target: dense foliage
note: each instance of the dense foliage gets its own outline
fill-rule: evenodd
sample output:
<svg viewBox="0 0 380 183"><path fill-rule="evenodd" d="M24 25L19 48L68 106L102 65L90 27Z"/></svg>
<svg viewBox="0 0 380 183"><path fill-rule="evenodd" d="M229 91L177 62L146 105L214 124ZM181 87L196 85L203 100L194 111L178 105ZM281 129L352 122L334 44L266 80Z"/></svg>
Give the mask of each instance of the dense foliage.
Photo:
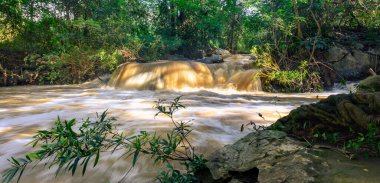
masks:
<svg viewBox="0 0 380 183"><path fill-rule="evenodd" d="M322 63L323 59L319 57L317 53L325 51L333 41L338 41L353 45L358 38L368 46L379 44L380 14L378 0L360 0L356 1L342 0L207 0L119 0L107 1L103 0L85 1L59 0L2 0L0 4L0 48L12 51L19 50L29 55L27 60L36 64L41 74L38 83L77 83L107 72L112 72L119 64L129 60L140 60L153 61L169 54L179 53L192 58L202 57L214 48L224 48L234 52L250 52L251 49L264 50L269 53L280 70L296 70L306 60L310 71L307 75L311 77L313 72L320 73L323 67L329 67ZM317 88L310 85L309 89Z"/></svg>

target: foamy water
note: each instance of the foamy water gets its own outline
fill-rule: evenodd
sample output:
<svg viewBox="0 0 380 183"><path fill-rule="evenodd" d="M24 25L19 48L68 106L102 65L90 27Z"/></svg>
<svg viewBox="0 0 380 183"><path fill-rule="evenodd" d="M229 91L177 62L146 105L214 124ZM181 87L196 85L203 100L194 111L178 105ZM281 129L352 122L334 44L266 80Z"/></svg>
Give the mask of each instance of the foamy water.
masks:
<svg viewBox="0 0 380 183"><path fill-rule="evenodd" d="M154 117L157 110L153 109L154 101L161 99L171 100L176 97L182 95L182 101L186 108L175 114L176 119L187 121L191 119L194 130L191 136L192 142L196 148L196 152L207 155L219 148L236 141L250 132L250 130L240 131L241 125L253 121L263 125L268 125L285 115L291 110L301 105L315 102L331 94L347 92L343 90L325 93L301 94L272 94L260 92L253 93L230 90L201 90L195 89L183 91L137 91L117 90L106 88L90 88L77 85L73 86L29 86L0 88L0 172L9 167L6 159L12 156L19 157L28 151L33 150L29 146L25 146L37 130L50 128L57 116L63 119L95 117L96 112L100 113L108 109L110 115L117 118L116 126L121 130L131 134L142 130L163 132L171 129L172 125L166 117ZM85 176L81 176L79 171L73 178L69 175L54 177L55 168L49 169L40 165L26 172L20 182L118 182L130 166L127 159L117 159L124 151L119 151L113 154L103 152L100 163L95 169L89 168ZM161 169L161 165L152 165L149 157L142 157L123 182L153 182L154 178ZM258 113L262 114L264 118L259 117Z"/></svg>

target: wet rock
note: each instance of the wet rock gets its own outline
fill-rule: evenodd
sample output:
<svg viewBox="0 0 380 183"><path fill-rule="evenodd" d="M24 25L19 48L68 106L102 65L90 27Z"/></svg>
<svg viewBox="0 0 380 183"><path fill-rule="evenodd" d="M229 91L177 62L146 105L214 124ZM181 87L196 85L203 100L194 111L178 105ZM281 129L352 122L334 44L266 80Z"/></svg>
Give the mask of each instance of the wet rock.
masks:
<svg viewBox="0 0 380 183"><path fill-rule="evenodd" d="M315 182L318 175L327 167L323 167L320 159L316 156L310 153L308 149L300 142L294 140L286 136L285 132L266 130L252 133L241 139L232 145L228 145L212 154L209 158L207 165L210 171L214 182L239 182L243 183L254 182L266 183L279 182Z"/></svg>
<svg viewBox="0 0 380 183"><path fill-rule="evenodd" d="M214 55L209 56L211 57L206 57L201 59L197 59L198 62L201 62L207 64L218 63L223 62L223 57L220 55L212 54Z"/></svg>
<svg viewBox="0 0 380 183"><path fill-rule="evenodd" d="M81 84L83 85L81 86L84 86L90 88L96 88L107 85L107 84L110 80L112 76L111 74L105 74L101 76L99 76L95 79Z"/></svg>
<svg viewBox="0 0 380 183"><path fill-rule="evenodd" d="M218 50L217 48L214 52L214 54L219 55L220 55L224 58L232 54L227 50L218 48Z"/></svg>
<svg viewBox="0 0 380 183"><path fill-rule="evenodd" d="M380 92L380 75L375 75L377 76L371 76L361 81L357 87L357 91L360 92Z"/></svg>
<svg viewBox="0 0 380 183"><path fill-rule="evenodd" d="M306 137L312 137L317 131L332 132L339 132L342 134L348 133L349 135L350 127L356 131L365 133L368 129L368 124L374 122L380 124L380 92L375 92L373 93L363 93L345 94L333 95L317 103L308 105L304 105L296 109L291 111L289 115L280 119L276 123L277 125L283 128L283 130L290 134Z"/></svg>
<svg viewBox="0 0 380 183"><path fill-rule="evenodd" d="M378 56L380 56L380 46L373 48L369 48L368 53Z"/></svg>
<svg viewBox="0 0 380 183"><path fill-rule="evenodd" d="M354 48L359 50L363 50L365 46L361 43L355 42L353 45Z"/></svg>
<svg viewBox="0 0 380 183"><path fill-rule="evenodd" d="M253 60L252 55L246 54L232 54L234 55L230 55L223 59L224 61L224 62L236 64L242 65L244 69L251 69L253 66L252 61L253 63Z"/></svg>

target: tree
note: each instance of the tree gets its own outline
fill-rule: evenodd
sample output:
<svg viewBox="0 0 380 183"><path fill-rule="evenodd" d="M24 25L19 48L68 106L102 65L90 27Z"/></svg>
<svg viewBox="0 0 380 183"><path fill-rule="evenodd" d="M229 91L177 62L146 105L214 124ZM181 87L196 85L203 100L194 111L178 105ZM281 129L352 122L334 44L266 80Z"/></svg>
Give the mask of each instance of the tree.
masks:
<svg viewBox="0 0 380 183"><path fill-rule="evenodd" d="M300 17L299 14L297 2L297 0L293 0L293 4L294 10L296 17L297 31L298 31L297 34L298 39L302 39L303 37L302 33L301 24L299 18Z"/></svg>

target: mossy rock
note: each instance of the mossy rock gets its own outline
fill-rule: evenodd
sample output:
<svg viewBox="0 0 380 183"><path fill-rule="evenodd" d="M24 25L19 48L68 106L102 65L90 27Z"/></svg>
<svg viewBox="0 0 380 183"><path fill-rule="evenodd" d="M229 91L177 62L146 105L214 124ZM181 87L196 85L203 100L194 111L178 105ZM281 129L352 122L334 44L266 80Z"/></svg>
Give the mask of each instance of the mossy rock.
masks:
<svg viewBox="0 0 380 183"><path fill-rule="evenodd" d="M357 92L380 92L380 75L375 75L377 76L372 76L365 79L360 82L357 88Z"/></svg>
<svg viewBox="0 0 380 183"><path fill-rule="evenodd" d="M352 130L365 133L368 131L368 125L371 123L376 123L378 127L378 133L380 130L379 128L380 124L380 92L373 92L371 93L363 93L345 94L333 95L317 103L308 105L304 105L296 109L291 111L289 115L278 120L275 125L280 127L284 131L290 134L299 136L312 138L315 133L320 132L333 132L348 133Z"/></svg>

